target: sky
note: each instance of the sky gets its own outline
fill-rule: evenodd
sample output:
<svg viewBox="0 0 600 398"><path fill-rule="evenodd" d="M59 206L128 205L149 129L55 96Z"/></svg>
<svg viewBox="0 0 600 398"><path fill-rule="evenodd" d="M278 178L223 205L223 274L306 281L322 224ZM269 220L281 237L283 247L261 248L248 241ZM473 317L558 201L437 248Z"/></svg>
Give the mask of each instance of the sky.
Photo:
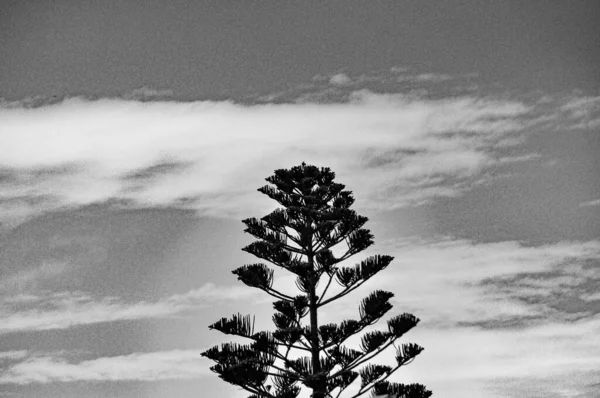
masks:
<svg viewBox="0 0 600 398"><path fill-rule="evenodd" d="M345 300L329 304L321 315L323 323L358 317L358 301L376 288L394 292L392 315L410 311L422 321L401 340L421 344L426 350L391 378L396 382L425 384L438 398L595 398L600 387L600 97L599 3L595 1L381 1L279 2L227 1L4 0L0 5L0 397L96 398L243 397L249 395L217 378L201 351L232 339L207 327L219 319L237 312L255 314L258 328L273 330L271 298L237 281L231 270L257 260L240 249L252 241L240 220L265 215L277 207L273 201L256 191L275 170L306 163L331 168L356 198L355 210L366 217L376 244L345 262L350 266L375 253L395 256L392 264ZM284 270L276 270L275 286L293 293L293 280ZM385 352L380 361L390 361L394 352Z"/></svg>

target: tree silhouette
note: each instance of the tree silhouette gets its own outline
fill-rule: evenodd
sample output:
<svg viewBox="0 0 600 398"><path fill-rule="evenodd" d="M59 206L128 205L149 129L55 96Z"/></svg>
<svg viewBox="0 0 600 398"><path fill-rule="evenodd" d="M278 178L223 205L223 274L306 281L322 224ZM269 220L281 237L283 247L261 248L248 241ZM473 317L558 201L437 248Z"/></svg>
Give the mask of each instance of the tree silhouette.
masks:
<svg viewBox="0 0 600 398"><path fill-rule="evenodd" d="M328 168L321 168L303 163L290 169L278 169L266 181L272 183L257 190L277 201L282 207L259 219L251 218L243 220L245 231L259 240L241 249L296 275L296 286L301 294L290 296L273 288L274 270L262 263L245 265L232 271L245 284L263 291L277 299L273 304L275 312L272 318L276 328L275 332L255 331L253 319L249 316L236 315L224 318L208 327L225 333L244 337L250 340L249 344L226 343L207 350L201 354L217 363L210 368L222 379L251 393L250 398L295 398L303 385L311 389L313 398L337 397L360 376L360 390L352 397L358 397L370 391L372 395L411 398L428 398L432 393L419 384L404 385L386 380L397 369L411 362L424 349L416 344L403 344L396 348L396 366L371 364L371 360L420 322L415 316L405 313L387 320L387 331L377 330L363 333L358 350L346 347L342 343L375 323L393 307L389 301L394 293L376 290L361 301L358 320L345 320L338 324L318 324L319 309L349 294L390 264L394 257L383 255L372 256L351 267L341 267L340 263L373 245L373 235L363 227L368 220L350 208L354 201L351 191L344 190L345 185L334 182L335 174ZM331 248L344 242L346 246L342 255L335 256ZM338 293L328 291L334 279L342 287ZM321 279L326 280L323 291L316 290ZM308 315L308 321L305 326L302 321ZM301 355L290 356L292 351Z"/></svg>

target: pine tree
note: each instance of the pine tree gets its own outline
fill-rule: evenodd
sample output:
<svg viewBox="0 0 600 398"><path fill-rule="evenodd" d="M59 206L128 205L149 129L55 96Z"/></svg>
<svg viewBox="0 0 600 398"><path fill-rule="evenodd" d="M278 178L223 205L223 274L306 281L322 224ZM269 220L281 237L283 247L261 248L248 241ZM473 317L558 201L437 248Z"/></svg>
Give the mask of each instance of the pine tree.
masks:
<svg viewBox="0 0 600 398"><path fill-rule="evenodd" d="M249 344L226 343L209 349L201 354L217 363L210 368L222 379L251 393L250 398L296 398L303 385L311 389L313 398L337 397L360 376L360 390L352 398L360 396L370 391L372 396L383 396L411 398L428 398L432 393L419 384L406 385L387 381L388 377L400 367L410 363L424 348L410 342L397 347L396 366L371 364L371 359L390 346L418 323L420 319L406 313L387 320L387 330L364 332L359 349L350 348L343 345L346 340L374 324L392 308L389 300L394 296L391 292L376 290L363 299L359 307L360 319L319 325L319 309L349 294L390 264L394 257L383 255L372 256L351 267L342 267L340 263L373 245L373 236L368 229L362 228L368 219L350 209L354 199L351 191L344 190L345 185L334 182L335 174L328 168L319 168L303 163L290 169L280 169L265 180L271 184L257 190L277 201L282 207L259 219L249 218L242 221L246 227L245 231L259 240L241 249L294 274L300 294L292 296L279 291L273 286L274 270L263 263L245 265L232 271L244 284L261 290L277 299L273 304L275 312L272 318L276 328L274 332L256 331L250 316L235 315L229 318L224 318L208 327L226 334L241 336L250 340ZM331 248L342 243L346 245L344 254L335 256ZM326 295L334 279L341 287L339 293ZM320 280L326 281L322 292L316 289ZM301 354L293 358L289 355L292 350ZM302 322L308 316L308 322Z"/></svg>

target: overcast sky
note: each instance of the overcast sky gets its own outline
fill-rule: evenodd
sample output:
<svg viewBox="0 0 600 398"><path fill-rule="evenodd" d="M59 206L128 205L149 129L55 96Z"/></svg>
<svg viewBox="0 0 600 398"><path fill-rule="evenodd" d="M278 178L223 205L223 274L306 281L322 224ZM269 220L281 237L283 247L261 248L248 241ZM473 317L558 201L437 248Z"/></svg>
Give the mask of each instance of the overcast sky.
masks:
<svg viewBox="0 0 600 398"><path fill-rule="evenodd" d="M416 361L395 374L393 381L424 383L438 398L596 398L600 385L600 70L600 4L596 1L379 1L220 1L3 0L0 9L0 397L94 398L247 397L209 371L212 362L200 357L202 350L231 339L206 326L236 312L257 314L257 326L271 330L271 299L237 281L230 271L257 259L239 250L253 240L243 232L242 218L264 216L276 205L256 190L274 170L306 163L333 168L339 181L356 194L355 210L369 218L376 245L348 261L350 266L372 253L396 256L392 265L343 302L330 304L321 318L325 322L358 317L357 302L376 287L394 292L392 315L411 311L422 322L403 339L426 347ZM284 271L277 271L275 284L291 292L294 285Z"/></svg>

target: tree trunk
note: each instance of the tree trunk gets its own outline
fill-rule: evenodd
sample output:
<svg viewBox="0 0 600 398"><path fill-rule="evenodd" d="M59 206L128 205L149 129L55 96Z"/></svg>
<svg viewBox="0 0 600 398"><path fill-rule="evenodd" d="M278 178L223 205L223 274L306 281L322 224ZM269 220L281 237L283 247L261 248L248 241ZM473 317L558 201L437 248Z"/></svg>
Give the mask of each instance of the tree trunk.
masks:
<svg viewBox="0 0 600 398"><path fill-rule="evenodd" d="M313 374L317 374L321 371L320 364L320 355L318 329L318 325L317 308L316 304L317 300L315 286L313 285L310 292L310 310L311 336L311 350ZM318 381L313 388L313 398L325 398L324 383Z"/></svg>
<svg viewBox="0 0 600 398"><path fill-rule="evenodd" d="M316 287L318 280L316 275L314 262L314 256L312 252L312 247L308 246L308 261L309 267L313 273L311 280L309 295L310 322L311 326L311 350L313 375L320 373L321 369L320 362L320 347L318 331L318 323L317 302ZM323 378L314 384L312 398L325 398L325 381ZM308 242L312 242L312 232L309 225L310 235Z"/></svg>

